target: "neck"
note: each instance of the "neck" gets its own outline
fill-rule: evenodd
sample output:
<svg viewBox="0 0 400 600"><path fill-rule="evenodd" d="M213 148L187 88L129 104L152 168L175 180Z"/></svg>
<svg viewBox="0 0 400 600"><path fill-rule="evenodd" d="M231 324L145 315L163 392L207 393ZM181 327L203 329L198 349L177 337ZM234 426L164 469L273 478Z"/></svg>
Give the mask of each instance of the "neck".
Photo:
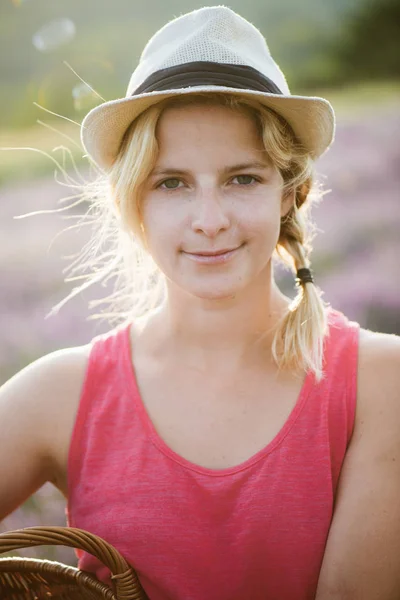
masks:
<svg viewBox="0 0 400 600"><path fill-rule="evenodd" d="M153 329L158 351L164 356L174 357L186 366L206 372L225 372L256 365L261 359L265 365L266 358L272 363L271 345L278 322L287 311L290 299L283 295L272 280L269 285L259 283L256 290L248 291L231 298L219 300L203 299L195 297L186 297L184 302L181 294L169 294L165 303L161 306L153 320Z"/></svg>

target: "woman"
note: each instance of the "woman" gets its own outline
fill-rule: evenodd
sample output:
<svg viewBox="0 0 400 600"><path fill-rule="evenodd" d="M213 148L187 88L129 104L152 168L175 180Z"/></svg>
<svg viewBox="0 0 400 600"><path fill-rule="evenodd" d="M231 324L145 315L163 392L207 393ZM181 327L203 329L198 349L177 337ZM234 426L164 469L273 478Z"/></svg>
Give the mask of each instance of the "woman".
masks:
<svg viewBox="0 0 400 600"><path fill-rule="evenodd" d="M310 223L307 215L313 178L313 161L331 145L334 128L333 110L324 99L291 96L284 78L259 31L232 10L221 6L200 9L171 21L151 38L131 79L126 98L106 103L92 110L82 124L82 140L90 158L104 173L87 193L96 195L94 215L99 228L92 247L98 250L92 281L117 274L120 290L112 300L126 320L86 346L60 350L33 363L10 380L1 391L2 444L0 510L4 517L46 481L51 481L67 496L69 524L98 534L117 547L137 571L145 591L152 600L218 600L394 599L400 597L400 580L397 558L400 551L398 397L400 346L398 337L367 331L323 303L310 270ZM295 272L299 294L291 301L274 282L273 259L279 256ZM80 566L107 581L108 573L87 553L80 554Z"/></svg>

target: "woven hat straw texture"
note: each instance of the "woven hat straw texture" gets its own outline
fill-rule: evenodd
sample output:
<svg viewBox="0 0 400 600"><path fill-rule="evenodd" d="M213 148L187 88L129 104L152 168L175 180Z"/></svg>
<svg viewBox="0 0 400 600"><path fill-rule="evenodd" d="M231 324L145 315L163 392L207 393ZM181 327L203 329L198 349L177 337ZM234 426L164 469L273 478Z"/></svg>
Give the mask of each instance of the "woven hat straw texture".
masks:
<svg viewBox="0 0 400 600"><path fill-rule="evenodd" d="M88 157L102 169L107 171L116 159L124 134L135 118L149 107L165 98L202 91L217 93L226 92L255 99L282 116L290 125L298 138L314 159L327 150L334 138L335 120L333 108L327 100L319 97L291 95L285 76L271 55L265 38L255 26L226 6L214 6L201 8L173 19L155 33L144 48L137 66L131 76L125 97L103 103L91 110L82 121L81 140ZM213 84L213 66L218 70L249 73L250 78L265 80L271 91L262 91L251 83L238 89L234 80L226 86L224 78ZM194 83L190 75L192 66L201 63L205 67L206 77L198 76ZM180 84L174 88L174 79L167 76L176 72L180 73ZM156 81L149 92L147 82ZM160 74L164 84L159 86Z"/></svg>

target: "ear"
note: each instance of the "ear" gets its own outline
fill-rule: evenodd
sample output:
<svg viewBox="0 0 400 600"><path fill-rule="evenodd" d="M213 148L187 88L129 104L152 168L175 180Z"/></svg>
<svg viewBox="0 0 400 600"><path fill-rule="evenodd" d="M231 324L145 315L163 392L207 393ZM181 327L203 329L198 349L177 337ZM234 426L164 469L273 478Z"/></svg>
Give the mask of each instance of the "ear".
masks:
<svg viewBox="0 0 400 600"><path fill-rule="evenodd" d="M295 190L290 190L292 191L287 192L282 196L281 205L281 218L285 217L293 206L294 206L295 202Z"/></svg>

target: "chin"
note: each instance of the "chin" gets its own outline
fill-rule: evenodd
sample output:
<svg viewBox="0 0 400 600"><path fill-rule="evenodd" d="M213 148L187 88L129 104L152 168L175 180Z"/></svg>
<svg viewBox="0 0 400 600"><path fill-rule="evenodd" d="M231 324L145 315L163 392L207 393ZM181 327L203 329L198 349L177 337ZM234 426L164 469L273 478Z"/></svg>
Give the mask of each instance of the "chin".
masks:
<svg viewBox="0 0 400 600"><path fill-rule="evenodd" d="M245 286L243 284L243 280L239 281L233 282L226 281L224 285L221 281L220 283L214 282L205 282L201 285L192 284L194 285L182 286L186 291L193 296L206 300L228 300L233 298L242 291Z"/></svg>

